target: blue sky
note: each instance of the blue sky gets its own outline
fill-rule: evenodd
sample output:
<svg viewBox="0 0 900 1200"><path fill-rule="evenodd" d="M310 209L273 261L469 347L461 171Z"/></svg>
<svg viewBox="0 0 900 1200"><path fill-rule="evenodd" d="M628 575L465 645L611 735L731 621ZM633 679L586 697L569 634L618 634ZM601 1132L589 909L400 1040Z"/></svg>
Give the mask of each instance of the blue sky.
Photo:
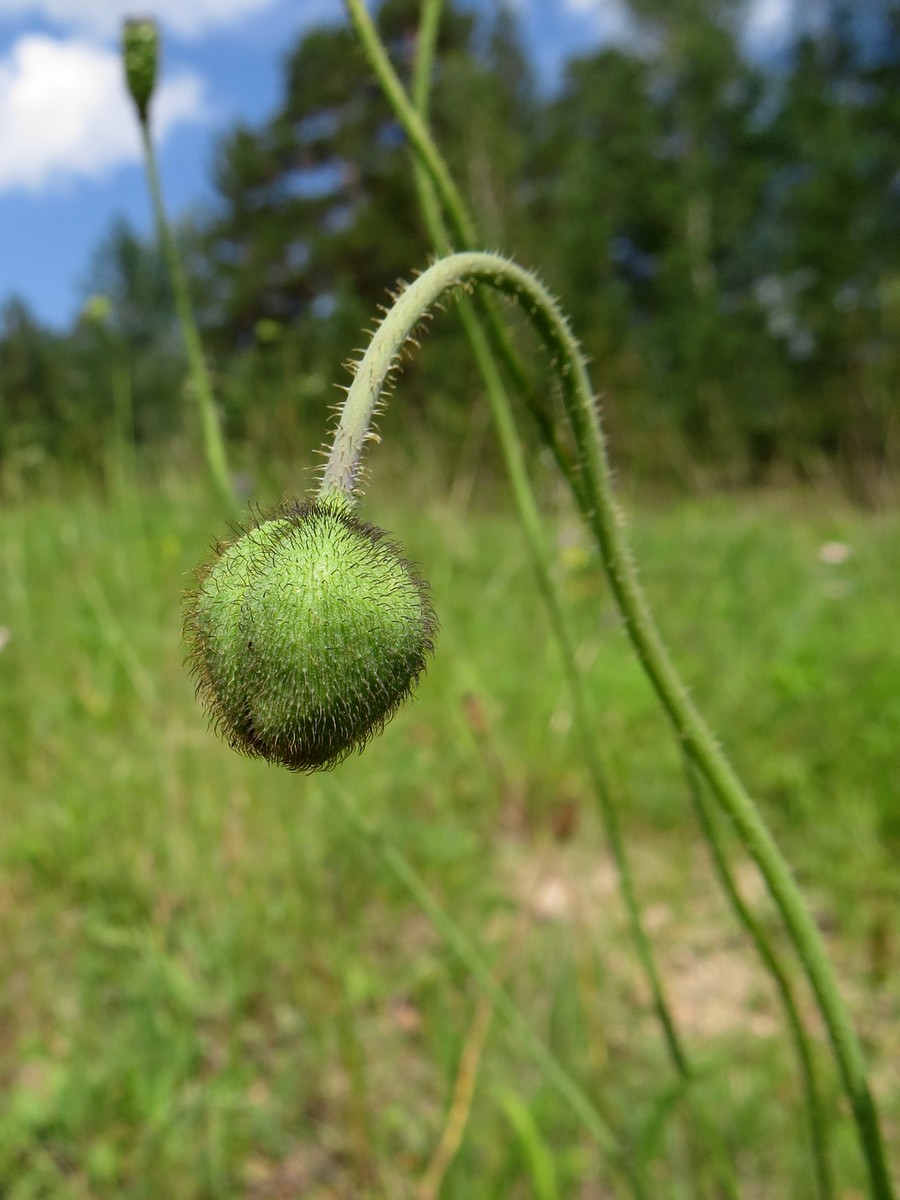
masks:
<svg viewBox="0 0 900 1200"><path fill-rule="evenodd" d="M23 298L40 320L61 328L71 321L83 301L92 252L116 216L125 216L138 230L150 230L151 213L141 166L135 120L121 80L117 43L122 16L154 14L160 22L164 40L162 72L154 104L154 124L168 209L175 215L210 201L210 171L216 139L240 120L252 124L266 118L279 102L282 57L303 29L317 23L344 19L340 0L149 0L0 0L0 304L14 294ZM622 34L624 18L618 0L508 0L521 19L526 40L544 84L551 87L566 56ZM783 20L785 0L755 0L757 26L764 32ZM501 0L463 0L468 6L491 12Z"/></svg>

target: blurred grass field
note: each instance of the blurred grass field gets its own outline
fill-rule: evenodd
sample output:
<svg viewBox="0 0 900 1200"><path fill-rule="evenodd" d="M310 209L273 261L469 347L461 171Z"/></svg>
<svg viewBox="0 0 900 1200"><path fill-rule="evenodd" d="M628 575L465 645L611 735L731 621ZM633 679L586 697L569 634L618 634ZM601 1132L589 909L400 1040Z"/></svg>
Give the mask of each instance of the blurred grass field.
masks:
<svg viewBox="0 0 900 1200"><path fill-rule="evenodd" d="M588 1089L660 1197L715 1195L711 1171L663 1052L642 980L628 953L622 911L581 764L564 685L505 491L472 471L447 481L382 452L363 512L403 541L431 583L441 625L435 658L415 697L366 751L325 776L302 777L237 757L208 731L183 665L179 600L193 567L225 528L202 482L172 463L135 488L61 479L8 496L0 522L0 821L0 1194L8 1200L348 1198L597 1200L625 1194L622 1183L517 1048L408 895L343 820L337 798L345 793L414 863L455 918L475 938L543 1037ZM766 812L811 900L867 1047L895 1167L900 1171L900 752L900 515L858 512L826 492L787 492L626 504L644 583L691 689ZM799 1081L772 990L718 897L685 793L676 747L623 637L598 565L570 509L548 486L546 527L594 705L595 736L617 799L671 1000L748 1197L813 1196ZM822 1049L842 1200L862 1194L863 1170ZM463 1117L457 1153L435 1159L455 1094ZM752 869L738 875L760 919L774 924ZM263 482L259 500L279 500L285 479Z"/></svg>

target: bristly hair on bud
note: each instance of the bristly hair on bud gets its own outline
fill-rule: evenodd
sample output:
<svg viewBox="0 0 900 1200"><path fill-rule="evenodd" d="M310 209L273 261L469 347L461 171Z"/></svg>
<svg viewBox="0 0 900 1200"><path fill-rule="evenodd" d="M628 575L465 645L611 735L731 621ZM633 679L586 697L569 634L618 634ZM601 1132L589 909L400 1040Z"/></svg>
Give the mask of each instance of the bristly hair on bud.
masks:
<svg viewBox="0 0 900 1200"><path fill-rule="evenodd" d="M140 122L146 125L149 105L155 87L158 63L159 34L155 21L149 18L131 18L124 21L122 44L126 82L131 96L136 106Z"/></svg>
<svg viewBox="0 0 900 1200"><path fill-rule="evenodd" d="M432 649L437 625L427 585L385 531L358 520L346 500L331 498L287 503L217 550L215 558L197 569L195 587L186 597L184 626L198 697L218 730L234 749L301 772L332 767L379 732L414 688Z"/></svg>

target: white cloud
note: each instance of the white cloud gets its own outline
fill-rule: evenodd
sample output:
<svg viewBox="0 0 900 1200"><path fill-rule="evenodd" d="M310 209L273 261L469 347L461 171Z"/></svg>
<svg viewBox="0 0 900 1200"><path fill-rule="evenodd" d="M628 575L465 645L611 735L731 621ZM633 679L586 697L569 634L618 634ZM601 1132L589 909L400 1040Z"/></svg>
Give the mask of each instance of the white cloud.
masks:
<svg viewBox="0 0 900 1200"><path fill-rule="evenodd" d="M0 61L0 191L18 188L35 191L79 177L98 177L121 163L137 160L141 155L136 115L126 93L120 57L115 52L78 39L60 40L38 35L21 36L6 59ZM154 130L159 139L176 123L203 118L204 107L202 81L195 75L184 73L159 86L151 111Z"/></svg>
<svg viewBox="0 0 900 1200"><path fill-rule="evenodd" d="M0 0L0 16L30 17L41 16L63 27L105 37L117 36L124 17L153 15L169 30L183 36L195 36L213 27L225 25L271 6L275 0L153 0L149 4L143 0Z"/></svg>

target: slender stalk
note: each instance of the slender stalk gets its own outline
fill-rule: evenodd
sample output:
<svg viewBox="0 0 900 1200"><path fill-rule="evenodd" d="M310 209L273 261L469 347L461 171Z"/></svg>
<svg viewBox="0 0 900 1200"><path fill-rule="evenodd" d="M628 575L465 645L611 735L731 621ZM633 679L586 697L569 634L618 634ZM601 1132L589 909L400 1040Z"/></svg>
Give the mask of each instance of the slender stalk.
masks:
<svg viewBox="0 0 900 1200"><path fill-rule="evenodd" d="M867 1082L861 1047L817 930L793 876L761 816L686 691L658 631L638 579L614 501L604 440L585 365L576 341L556 303L532 275L500 256L468 251L438 261L405 290L375 334L356 372L322 479L321 494L353 494L361 455L384 381L403 345L423 316L445 292L473 283L483 283L515 297L550 353L558 374L593 508L585 514L604 557L606 570L632 644L690 758L696 763L723 809L732 817L744 845L758 865L782 917L812 987L825 1022L845 1092L850 1103L868 1170L872 1196L878 1200L893 1198L875 1106Z"/></svg>
<svg viewBox="0 0 900 1200"><path fill-rule="evenodd" d="M139 120L148 183L159 238L167 264L179 322L182 332L198 408L205 454L214 486L219 498L228 511L234 511L237 505L228 470L226 452L207 367L179 254L166 216L149 122L146 112Z"/></svg>
<svg viewBox="0 0 900 1200"><path fill-rule="evenodd" d="M426 132L428 132L428 117L433 66L443 4L443 0L422 0L417 35L417 46L413 67L412 102Z"/></svg>
<svg viewBox="0 0 900 1200"><path fill-rule="evenodd" d="M449 219L454 240L463 247L472 247L476 241L475 226L466 210L464 202L442 157L430 136L425 119L410 102L405 90L388 57L373 21L362 0L345 0L348 14L370 64L386 97L400 120L418 155L434 184ZM438 13L428 14L427 20L436 23ZM418 86L420 90L427 86L420 77Z"/></svg>
<svg viewBox="0 0 900 1200"><path fill-rule="evenodd" d="M497 982L491 969L466 935L436 898L406 858L369 823L363 819L350 799L339 791L341 809L352 828L375 850L383 862L426 914L446 944L476 982L480 990L491 1002L519 1043L589 1131L598 1145L618 1165L638 1200L647 1200L647 1193L634 1167L623 1154L619 1139L589 1097L532 1029L507 991Z"/></svg>
<svg viewBox="0 0 900 1200"><path fill-rule="evenodd" d="M834 1194L829 1152L828 1127L818 1086L810 1041L797 1006L788 974L774 950L769 938L744 901L738 889L725 852L715 816L706 798L692 762L688 759L685 764L689 790L698 820L711 851L712 861L721 885L737 918L751 939L765 967L775 983L784 1010L798 1062L805 1092L812 1154L819 1200L831 1200Z"/></svg>
<svg viewBox="0 0 900 1200"><path fill-rule="evenodd" d="M413 66L412 101L425 133L429 133L428 118L432 70L443 0L422 0L417 40L417 48ZM446 229L441 208L432 178L418 153L414 149L411 156L417 192L425 226L436 252L440 255L447 255L451 250L451 245ZM376 30L376 42L381 46Z"/></svg>

